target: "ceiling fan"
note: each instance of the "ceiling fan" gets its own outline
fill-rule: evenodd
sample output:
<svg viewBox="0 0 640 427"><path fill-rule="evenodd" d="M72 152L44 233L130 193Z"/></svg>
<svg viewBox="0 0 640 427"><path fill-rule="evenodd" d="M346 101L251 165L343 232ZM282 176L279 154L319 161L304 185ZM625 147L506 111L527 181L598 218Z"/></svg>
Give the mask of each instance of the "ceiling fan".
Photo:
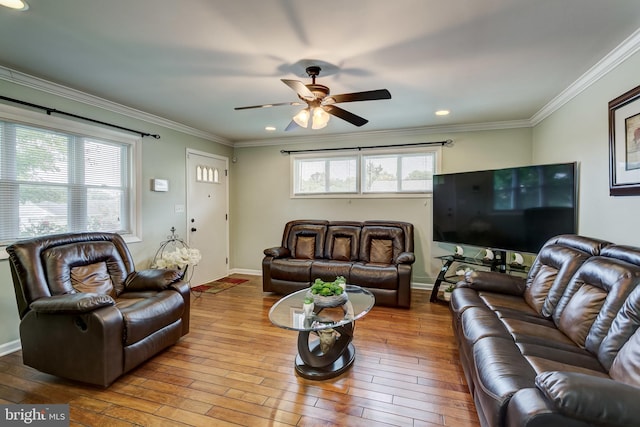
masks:
<svg viewBox="0 0 640 427"><path fill-rule="evenodd" d="M308 106L295 115L285 131L301 127L307 128L311 120L311 129L320 129L326 127L331 115L338 117L358 127L363 126L368 120L334 105L338 103L387 99L391 99L391 94L387 89L383 89L335 95L330 95L330 91L327 86L316 84L316 78L322 69L318 66L310 66L306 68L306 73L312 78L312 83L306 85L296 80L281 79L281 81L295 91L300 99ZM298 101L239 107L234 110L240 110L287 105L305 105Z"/></svg>

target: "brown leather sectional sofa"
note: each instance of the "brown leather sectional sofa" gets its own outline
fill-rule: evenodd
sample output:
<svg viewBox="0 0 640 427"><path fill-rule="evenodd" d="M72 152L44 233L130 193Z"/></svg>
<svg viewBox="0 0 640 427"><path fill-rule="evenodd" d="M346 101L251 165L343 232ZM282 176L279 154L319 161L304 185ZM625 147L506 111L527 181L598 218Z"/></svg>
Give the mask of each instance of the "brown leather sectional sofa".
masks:
<svg viewBox="0 0 640 427"><path fill-rule="evenodd" d="M7 248L20 319L20 336L24 363L43 372L70 379L101 386L107 386L120 376L176 342L189 331L190 301L190 289L188 283L181 281L182 273L176 270L151 270L135 271L133 261L125 243L119 235L108 233L78 233L48 236L19 242Z"/></svg>
<svg viewBox="0 0 640 427"><path fill-rule="evenodd" d="M482 426L543 426L547 427L608 426L635 426L640 425L640 259L640 248L616 245L600 240L574 235L563 235L549 240L540 251L526 279L493 272L469 272L452 293L451 303L454 330L458 340L461 360Z"/></svg>
<svg viewBox="0 0 640 427"><path fill-rule="evenodd" d="M411 301L411 281L412 265L415 261L413 225L405 222L389 221L367 221L363 222L312 220L293 220L285 225L281 246L265 249L262 266L263 274L263 291L287 294L310 286L318 278L327 281L333 281L338 276L344 276L348 283L367 288L376 296L376 304L409 308Z"/></svg>

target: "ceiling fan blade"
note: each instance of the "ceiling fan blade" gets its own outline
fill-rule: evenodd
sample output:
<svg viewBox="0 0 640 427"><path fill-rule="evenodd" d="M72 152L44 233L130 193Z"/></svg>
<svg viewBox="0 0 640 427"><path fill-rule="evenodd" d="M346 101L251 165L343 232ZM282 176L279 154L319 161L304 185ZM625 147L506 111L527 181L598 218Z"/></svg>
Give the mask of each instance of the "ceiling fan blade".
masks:
<svg viewBox="0 0 640 427"><path fill-rule="evenodd" d="M354 125L359 127L364 125L364 124L368 123L368 120L334 105L329 105L327 106L323 106L323 109L328 113L335 116L340 118Z"/></svg>
<svg viewBox="0 0 640 427"><path fill-rule="evenodd" d="M292 120L284 130L287 131L295 130L296 129L300 127L296 122Z"/></svg>
<svg viewBox="0 0 640 427"><path fill-rule="evenodd" d="M295 80L280 79L281 81L291 88L303 99L311 101L316 99L316 97L302 82Z"/></svg>
<svg viewBox="0 0 640 427"><path fill-rule="evenodd" d="M360 92L344 94L335 95L331 95L324 99L329 103L336 103L349 102L364 101L386 99L391 99L391 93L386 89L379 89L381 90L376 90Z"/></svg>
<svg viewBox="0 0 640 427"><path fill-rule="evenodd" d="M276 103L259 105L249 106L239 107L235 107L234 110L243 110L247 109L264 108L287 105L297 106L304 105L300 102L296 101L294 102L290 102Z"/></svg>

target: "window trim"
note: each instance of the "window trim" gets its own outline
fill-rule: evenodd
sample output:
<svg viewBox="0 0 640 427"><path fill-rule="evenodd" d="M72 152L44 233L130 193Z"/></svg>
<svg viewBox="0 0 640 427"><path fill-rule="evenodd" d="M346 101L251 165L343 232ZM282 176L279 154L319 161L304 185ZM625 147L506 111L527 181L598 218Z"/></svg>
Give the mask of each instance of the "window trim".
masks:
<svg viewBox="0 0 640 427"><path fill-rule="evenodd" d="M28 126L35 126L65 133L77 134L88 137L111 142L129 144L133 158L128 172L132 179L129 209L129 216L131 223L131 232L121 235L127 243L142 241L141 187L142 145L140 136L70 120L4 104L0 104L0 119ZM7 246L0 246L0 259L5 259L9 256L4 249Z"/></svg>
<svg viewBox="0 0 640 427"><path fill-rule="evenodd" d="M429 146L410 148L406 148L399 146L396 148L372 149L360 149L355 153L351 154L343 152L338 152L331 154L310 153L290 154L290 184L289 186L291 199L350 199L354 198L365 199L412 198L428 198L432 197L432 191L426 192L366 192L363 190L364 161L364 156L379 155L396 155L401 156L406 154L421 153L433 153L434 157L434 175L440 173L441 168L442 146ZM295 194L296 180L296 169L295 162L299 159L319 159L344 158L346 157L355 157L357 161L357 192L353 193L327 193Z"/></svg>

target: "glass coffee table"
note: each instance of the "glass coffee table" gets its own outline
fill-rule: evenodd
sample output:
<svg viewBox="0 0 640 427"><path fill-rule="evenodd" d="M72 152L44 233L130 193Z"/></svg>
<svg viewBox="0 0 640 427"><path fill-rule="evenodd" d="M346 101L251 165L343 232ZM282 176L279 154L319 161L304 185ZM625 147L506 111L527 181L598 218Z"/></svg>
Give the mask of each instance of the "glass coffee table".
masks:
<svg viewBox="0 0 640 427"><path fill-rule="evenodd" d="M338 307L326 308L315 306L313 313L306 315L303 309L303 305L308 289L304 289L285 296L274 304L269 313L269 319L274 325L286 329L298 331L298 354L295 361L295 371L304 378L315 380L321 380L335 377L343 373L352 365L355 358L355 348L352 342L355 325L355 320L359 319L366 315L374 305L375 299L372 293L365 289L352 285L346 285L346 291L348 298L347 302Z"/></svg>

